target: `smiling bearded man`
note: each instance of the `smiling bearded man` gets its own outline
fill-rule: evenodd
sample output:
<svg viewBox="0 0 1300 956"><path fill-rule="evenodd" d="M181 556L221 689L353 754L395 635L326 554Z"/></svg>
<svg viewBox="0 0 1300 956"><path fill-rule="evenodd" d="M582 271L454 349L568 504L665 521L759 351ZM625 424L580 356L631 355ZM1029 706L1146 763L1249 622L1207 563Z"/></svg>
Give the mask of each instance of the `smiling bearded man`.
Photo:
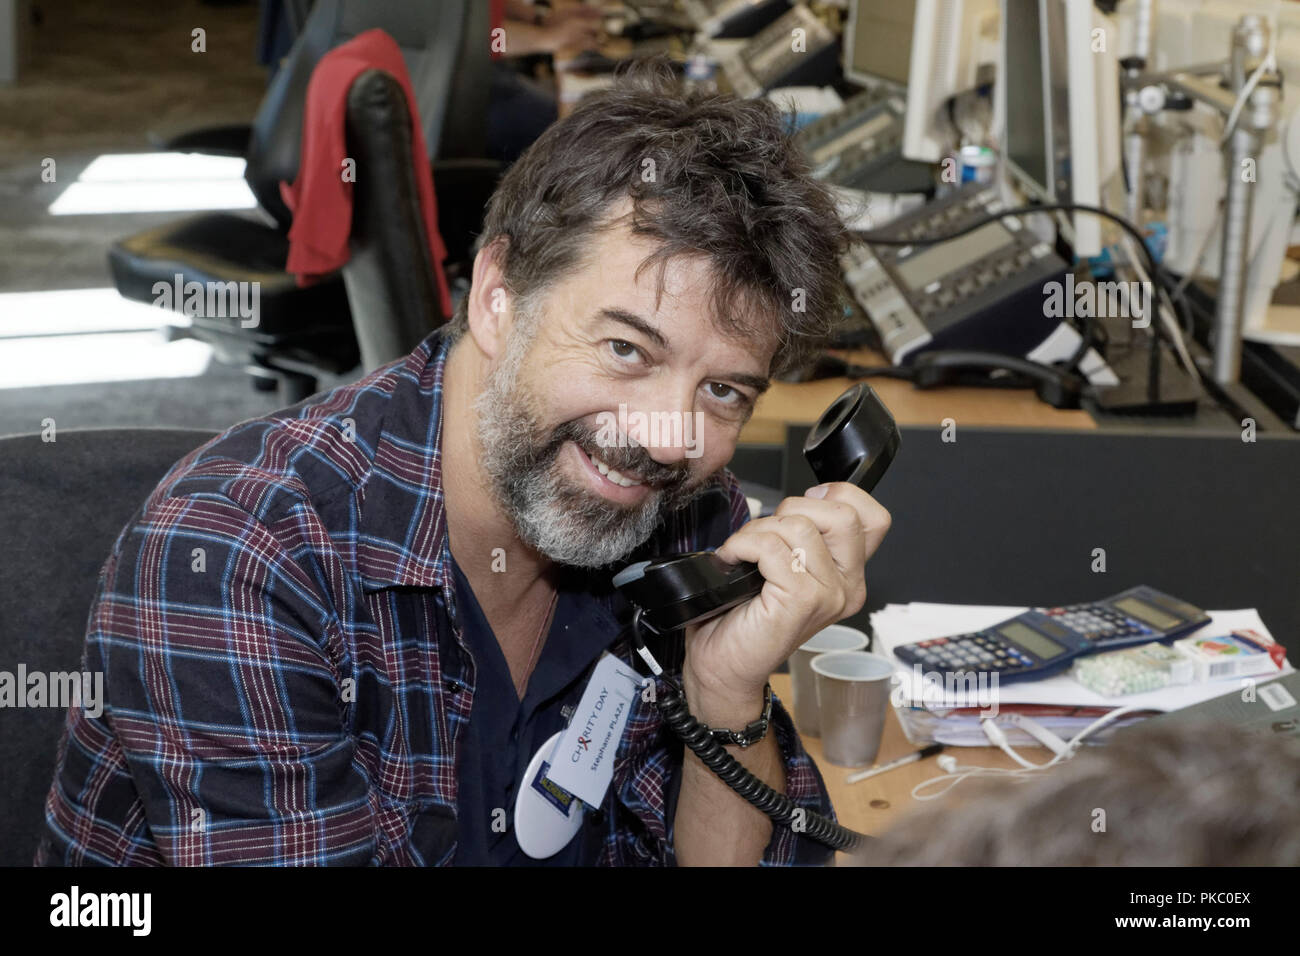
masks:
<svg viewBox="0 0 1300 956"><path fill-rule="evenodd" d="M601 441L611 419L605 412L604 426L593 430L576 421L565 422L549 431L536 416L542 403L520 377L538 321L516 306L514 327L501 362L490 374L474 407L478 418L478 459L519 539L532 550L560 564L595 568L621 559L646 540L671 512L678 510L697 494L702 482L691 482L687 467L662 465L638 449L637 435L623 435L621 445ZM560 462L573 460L566 452L579 448L602 475L636 490L621 494L612 488L593 490L594 481L566 482ZM687 416L682 431L682 448L695 439L688 424L697 419Z"/></svg>
<svg viewBox="0 0 1300 956"><path fill-rule="evenodd" d="M725 562L757 562L766 584L755 599L662 641L658 659L683 689L692 714L711 728L743 729L765 712L768 676L812 633L864 606L864 565L888 531L889 514L859 487L833 482L782 501L775 514L753 520L727 463L767 382L816 353L842 306L838 260L847 240L830 195L811 175L771 103L680 91L668 65L650 61L587 99L540 138L506 174L489 204L469 288L452 319L400 361L278 413L238 424L174 465L117 542L105 566L87 634L87 668L106 673L105 715L70 710L37 862L61 864L784 864L826 862L830 851L752 808L675 740L634 674L630 608L610 582L615 571L648 555L713 548ZM832 813L824 785L779 700L758 739L726 749L751 772L810 811ZM604 769L578 803L528 769L545 757ZM621 696L602 685L612 666L629 674ZM598 704L580 713L589 682ZM689 428L648 427L663 419Z"/></svg>

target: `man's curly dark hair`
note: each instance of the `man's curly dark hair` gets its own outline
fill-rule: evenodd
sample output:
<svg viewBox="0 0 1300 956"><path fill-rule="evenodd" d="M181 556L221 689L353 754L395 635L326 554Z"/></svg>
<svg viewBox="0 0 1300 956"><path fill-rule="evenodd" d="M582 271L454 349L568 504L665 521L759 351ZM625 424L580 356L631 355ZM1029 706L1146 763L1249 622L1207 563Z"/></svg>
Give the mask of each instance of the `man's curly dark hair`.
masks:
<svg viewBox="0 0 1300 956"><path fill-rule="evenodd" d="M587 95L570 115L550 126L506 173L491 199L476 250L504 237L503 272L507 293L528 303L599 250L599 231L612 224L612 208L631 199L631 230L658 243L638 272L658 263L660 291L667 262L677 256L702 256L711 262L713 320L717 328L732 335L779 343L768 373L777 376L802 365L824 346L843 307L839 259L849 240L830 190L811 177L807 162L791 138L791 124L771 102L682 89L666 58L635 60L618 74L613 87ZM451 321L450 334L457 339L467 327L467 306L463 300Z"/></svg>

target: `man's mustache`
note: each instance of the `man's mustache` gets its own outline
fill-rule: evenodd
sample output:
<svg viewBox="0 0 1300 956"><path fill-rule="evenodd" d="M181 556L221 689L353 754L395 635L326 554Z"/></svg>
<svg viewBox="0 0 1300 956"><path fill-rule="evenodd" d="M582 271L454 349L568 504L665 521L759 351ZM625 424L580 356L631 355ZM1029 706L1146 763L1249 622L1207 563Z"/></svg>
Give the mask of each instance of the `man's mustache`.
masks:
<svg viewBox="0 0 1300 956"><path fill-rule="evenodd" d="M595 441L594 433L575 420L558 426L553 433L552 444L548 448L548 457L554 457L566 441L572 441L584 452L597 458L622 474L632 474L638 476L641 481L657 489L672 492L684 487L691 478L689 462L674 466L665 465L654 460L645 449L629 439L626 447L603 447Z"/></svg>

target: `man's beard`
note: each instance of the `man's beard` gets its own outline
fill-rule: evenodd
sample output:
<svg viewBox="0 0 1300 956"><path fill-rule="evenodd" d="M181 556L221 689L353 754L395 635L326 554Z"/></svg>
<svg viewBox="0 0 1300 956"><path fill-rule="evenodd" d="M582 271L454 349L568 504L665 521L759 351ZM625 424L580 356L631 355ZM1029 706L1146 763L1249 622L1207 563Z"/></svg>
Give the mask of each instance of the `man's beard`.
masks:
<svg viewBox="0 0 1300 956"><path fill-rule="evenodd" d="M666 515L697 497L704 482L691 483L687 465L665 466L651 458L644 448L628 439L628 447L600 447L595 432L577 420L549 429L541 424L536 399L519 380L519 373L530 347L535 322L515 321L501 365L490 373L476 404L481 462L497 499L523 543L557 563L579 567L599 568L625 557L652 535ZM567 441L574 441L584 454L592 453L621 474L636 474L650 488L643 502L627 508L604 498L590 488L575 484L563 473L558 458Z"/></svg>

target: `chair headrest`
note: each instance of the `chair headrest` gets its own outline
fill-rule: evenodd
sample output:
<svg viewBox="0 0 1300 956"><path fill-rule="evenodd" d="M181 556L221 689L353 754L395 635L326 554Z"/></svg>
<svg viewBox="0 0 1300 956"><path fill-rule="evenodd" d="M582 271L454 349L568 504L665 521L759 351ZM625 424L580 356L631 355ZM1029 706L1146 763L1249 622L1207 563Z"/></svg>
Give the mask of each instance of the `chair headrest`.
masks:
<svg viewBox="0 0 1300 956"><path fill-rule="evenodd" d="M484 154L490 64L488 4L471 0L445 0L417 4L406 0L317 0L302 30L272 82L253 121L244 177L263 208L286 229L293 217L279 195L279 183L296 179L300 158L304 109L309 81L322 56L368 29L381 28L397 41L406 62L431 159L438 156L480 156Z"/></svg>

